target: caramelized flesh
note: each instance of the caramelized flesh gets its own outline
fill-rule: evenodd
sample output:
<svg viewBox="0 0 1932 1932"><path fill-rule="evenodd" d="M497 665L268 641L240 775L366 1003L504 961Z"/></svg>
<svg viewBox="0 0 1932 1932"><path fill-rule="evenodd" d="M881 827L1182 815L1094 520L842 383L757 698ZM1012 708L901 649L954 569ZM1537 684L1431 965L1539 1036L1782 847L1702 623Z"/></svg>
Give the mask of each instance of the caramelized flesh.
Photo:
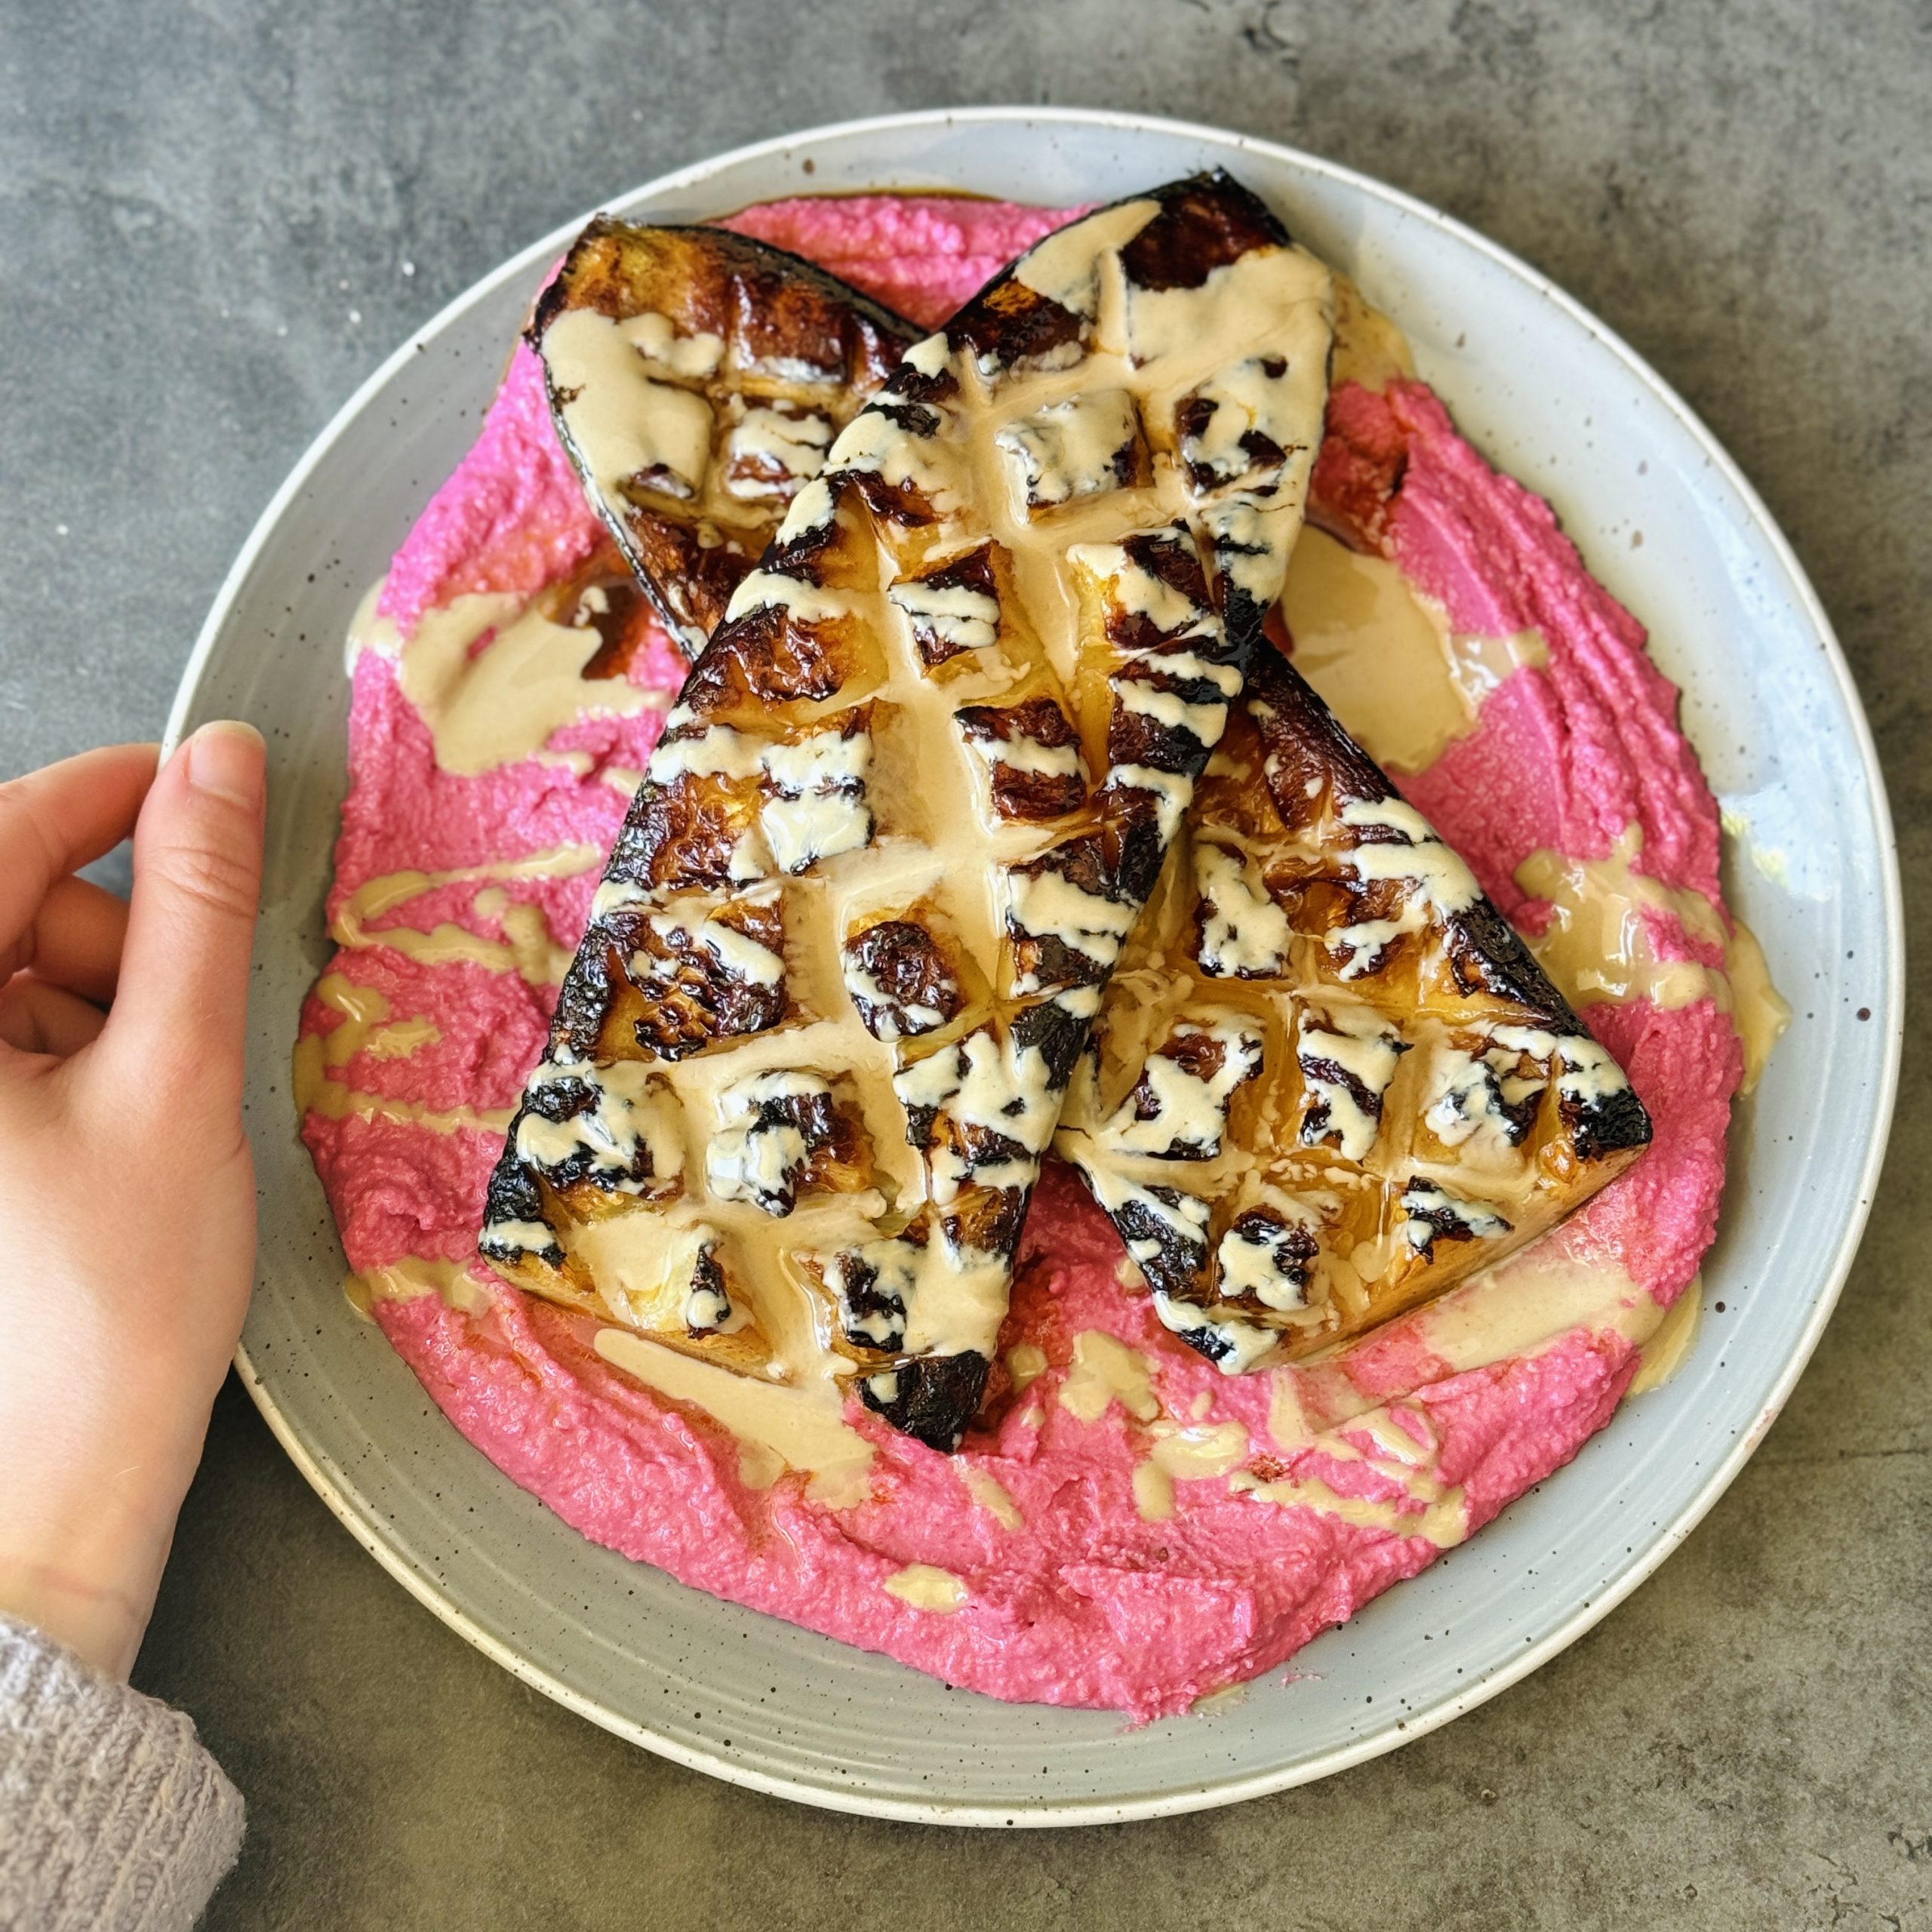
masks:
<svg viewBox="0 0 1932 1932"><path fill-rule="evenodd" d="M798 257L722 229L636 226L601 217L584 231L538 303L528 335L545 366L554 417L588 495L688 657L695 657L722 616L732 592L768 545L797 489L819 472L832 439L881 383L918 331L890 311Z"/></svg>
<svg viewBox="0 0 1932 1932"><path fill-rule="evenodd" d="M1265 648L1109 994L1056 1140L1116 1221L1171 1328L1229 1371L1312 1352L1414 1306L1555 1225L1637 1158L1651 1137L1649 1121L1622 1072L1594 1041L1475 882L1286 662Z"/></svg>
<svg viewBox="0 0 1932 1932"><path fill-rule="evenodd" d="M1200 177L1091 216L1049 239L906 359L841 435L697 661L631 810L491 1192L483 1251L509 1278L733 1367L783 1380L855 1374L867 1402L894 1425L941 1448L954 1446L977 1405L1001 1320L1025 1204L1106 980L1229 712L1298 526L1325 388L1327 277L1226 177ZM697 465L700 424L630 443L588 419L576 426L587 465L614 449ZM712 349L645 330L661 367L695 368Z"/></svg>

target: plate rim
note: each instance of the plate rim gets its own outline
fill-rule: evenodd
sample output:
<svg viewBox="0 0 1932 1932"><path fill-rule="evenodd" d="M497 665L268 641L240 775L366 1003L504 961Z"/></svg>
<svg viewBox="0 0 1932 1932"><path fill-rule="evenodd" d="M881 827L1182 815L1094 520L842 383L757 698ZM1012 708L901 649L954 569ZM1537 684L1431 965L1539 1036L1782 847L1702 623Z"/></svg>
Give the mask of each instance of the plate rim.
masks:
<svg viewBox="0 0 1932 1932"><path fill-rule="evenodd" d="M743 1788L841 1813L914 1823L1033 1829L1128 1822L1212 1809L1311 1783L1419 1740L1519 1682L1581 1638L1648 1580L1698 1526L1757 1449L1812 1356L1850 1274L1875 1197L1895 1110L1905 1028L1905 957L1903 893L1893 814L1869 719L1835 628L1789 540L1734 459L1675 389L1620 334L1530 263L1444 211L1364 172L1281 143L1204 123L1112 109L1001 104L915 109L824 124L741 145L660 174L611 200L616 207L697 185L724 169L827 140L969 124L1051 123L1137 135L1154 132L1260 154L1353 189L1440 231L1525 282L1608 350L1671 414L1739 499L1791 584L1801 615L1819 640L1847 715L1868 791L1878 855L1885 942L1887 1038L1853 1208L1807 1318L1750 1428L1740 1431L1690 1498L1609 1583L1537 1641L1429 1708L1305 1761L1241 1777L1121 1800L1015 1800L1002 1805L897 1798L763 1772L728 1755L690 1746L615 1711L530 1661L448 1598L438 1583L385 1541L375 1516L300 1438L242 1343L233 1358L240 1379L283 1451L354 1539L419 1602L491 1660L571 1712L654 1754ZM355 417L420 349L466 309L567 245L595 208L549 231L460 292L386 357L322 426L269 500L220 583L182 672L162 734L163 758L176 748L219 636L248 578L294 499Z"/></svg>

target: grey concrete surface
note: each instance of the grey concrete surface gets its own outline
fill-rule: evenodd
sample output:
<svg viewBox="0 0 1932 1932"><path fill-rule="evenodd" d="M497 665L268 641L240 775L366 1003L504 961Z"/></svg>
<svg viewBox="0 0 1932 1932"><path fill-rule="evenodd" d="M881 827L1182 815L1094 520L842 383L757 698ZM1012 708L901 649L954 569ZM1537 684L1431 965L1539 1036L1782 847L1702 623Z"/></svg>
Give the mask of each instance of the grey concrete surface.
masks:
<svg viewBox="0 0 1932 1932"><path fill-rule="evenodd" d="M884 0L620 5L592 0L322 0L286 8L264 0L4 0L0 18L0 774L109 737L152 734L220 577L272 490L325 419L393 343L500 258L574 213L663 168L746 139L847 115L955 100L1048 100L1158 109L1294 140L1441 203L1542 266L1632 340L1700 410L1769 499L1838 623L1886 758L1919 945L1932 902L1932 761L1926 758L1932 397L1932 13L1922 3L1611 5L1441 0ZM835 1818L739 1792L630 1749L522 1689L408 1599L335 1526L232 1386L224 1394L137 1681L188 1708L250 1799L248 1847L209 1920L224 1927L1060 1927L1870 1928L1932 1926L1932 1472L1923 1251L1932 1083L1914 1041L1885 1184L1862 1259L1816 1362L1755 1462L1678 1556L1593 1634L1529 1682L1404 1752L1301 1792L1176 1823L1001 1838Z"/></svg>

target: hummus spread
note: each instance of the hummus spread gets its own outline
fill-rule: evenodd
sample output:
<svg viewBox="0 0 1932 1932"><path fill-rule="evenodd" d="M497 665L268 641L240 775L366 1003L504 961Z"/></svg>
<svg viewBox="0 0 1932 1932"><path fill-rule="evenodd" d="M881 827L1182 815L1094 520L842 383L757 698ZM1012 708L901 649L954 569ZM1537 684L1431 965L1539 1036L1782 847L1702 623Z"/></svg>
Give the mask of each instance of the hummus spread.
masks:
<svg viewBox="0 0 1932 1932"><path fill-rule="evenodd" d="M1557 983L1629 1071L1657 1129L1650 1153L1551 1238L1324 1362L1228 1378L1162 1330L1113 1229L1066 1168L1050 1162L1035 1198L987 1411L956 1455L927 1450L848 1404L801 1412L753 1383L510 1289L474 1259L485 1186L613 839L681 672L662 639L605 675L594 565L601 534L552 429L536 358L520 345L472 453L429 504L355 623L348 794L328 912L338 951L303 1008L294 1066L303 1132L337 1215L358 1306L368 1310L455 1426L503 1470L589 1537L685 1581L995 1697L1164 1715L1266 1669L1453 1545L1566 1461L1611 1416L1714 1234L1732 1097L1782 1023L1756 949L1721 905L1717 810L1637 623L1592 580L1546 504L1484 463L1391 340L1339 369L1304 537L1282 610L1297 661L1529 937ZM854 197L752 208L729 225L814 259L923 324L937 321L1065 214L943 198Z"/></svg>

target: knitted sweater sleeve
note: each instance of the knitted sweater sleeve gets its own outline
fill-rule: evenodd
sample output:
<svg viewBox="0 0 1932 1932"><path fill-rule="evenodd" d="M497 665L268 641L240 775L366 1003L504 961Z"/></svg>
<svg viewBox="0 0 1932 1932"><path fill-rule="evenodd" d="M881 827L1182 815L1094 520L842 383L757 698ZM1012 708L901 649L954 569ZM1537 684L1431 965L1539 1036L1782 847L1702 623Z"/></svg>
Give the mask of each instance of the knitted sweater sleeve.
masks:
<svg viewBox="0 0 1932 1932"><path fill-rule="evenodd" d="M202 1746L188 1717L97 1671L26 1624L0 1614L0 1928L35 1928L35 1932L172 1932L192 1925L238 1854L244 1826L242 1797Z"/></svg>

